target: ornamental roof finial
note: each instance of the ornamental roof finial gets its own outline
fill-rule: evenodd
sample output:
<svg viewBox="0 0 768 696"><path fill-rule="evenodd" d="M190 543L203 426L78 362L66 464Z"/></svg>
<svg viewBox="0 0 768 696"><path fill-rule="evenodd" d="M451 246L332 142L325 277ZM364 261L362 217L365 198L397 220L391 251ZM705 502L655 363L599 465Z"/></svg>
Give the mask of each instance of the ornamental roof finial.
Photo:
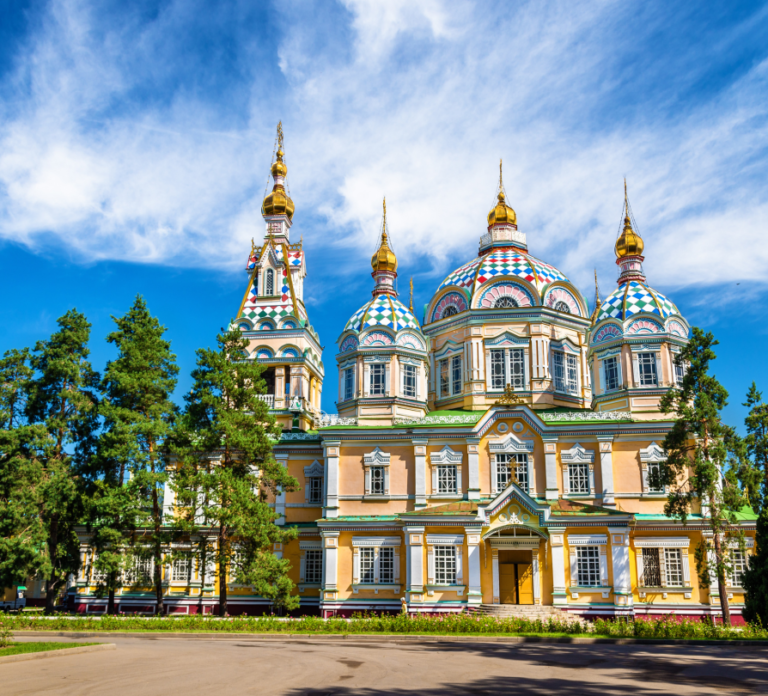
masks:
<svg viewBox="0 0 768 696"><path fill-rule="evenodd" d="M410 296L409 309L412 314L413 312L413 279L411 276L410 281Z"/></svg>
<svg viewBox="0 0 768 696"><path fill-rule="evenodd" d="M633 229L631 210L628 200L626 177L624 179L624 192L625 196L624 205L624 212L623 229L619 235L615 245L615 251L617 258L622 258L628 256L642 256L644 248L644 243L640 235Z"/></svg>
<svg viewBox="0 0 768 696"><path fill-rule="evenodd" d="M395 254L390 248L388 242L386 212L386 199L384 196L383 205L383 217L380 241L379 246L371 259L371 263L374 273L378 271L386 271L395 272L397 269L397 260Z"/></svg>

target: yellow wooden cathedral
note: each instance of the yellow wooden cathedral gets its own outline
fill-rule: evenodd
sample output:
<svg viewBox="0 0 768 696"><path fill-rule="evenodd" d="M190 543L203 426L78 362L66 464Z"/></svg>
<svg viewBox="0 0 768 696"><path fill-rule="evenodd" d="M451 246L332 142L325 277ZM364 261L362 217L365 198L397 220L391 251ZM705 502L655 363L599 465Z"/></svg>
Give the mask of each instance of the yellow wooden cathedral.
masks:
<svg viewBox="0 0 768 696"><path fill-rule="evenodd" d="M698 582L693 552L709 529L697 509L685 526L663 515L666 491L652 486L649 474L664 460L663 440L672 423L659 409L660 398L683 377L674 359L688 339L690 327L673 302L646 283L643 243L625 194L624 222L615 245L618 281L615 291L591 305L560 270L532 255L500 178L496 202L482 226L477 256L446 276L419 318L397 297L397 268L384 209L379 246L372 259L372 294L340 329L334 356L338 369L338 415L328 416L319 408L325 372L321 344L303 300L308 265L301 242L290 242L295 209L285 184L287 170L281 137L272 171L274 186L261 207L267 229L262 243L251 250L247 266L249 281L235 321L250 342L249 357L265 364L269 406L285 430L274 454L301 483L301 491L280 494L273 502L281 524L298 526L298 539L274 552L289 559L302 614L347 615L360 611L456 612L481 607L530 606L529 612L547 614L565 611L588 616L629 616L651 614L712 615L721 608L715 586L705 590ZM167 570L169 611L186 613L217 604L217 586L202 587L195 566ZM229 590L230 614L269 612L269 603L244 586ZM743 604L744 554L736 550L728 592L735 615ZM84 563L75 598L81 610L99 610L88 562ZM151 610L151 593L123 592L120 611ZM755 516L743 514L749 554L753 545Z"/></svg>

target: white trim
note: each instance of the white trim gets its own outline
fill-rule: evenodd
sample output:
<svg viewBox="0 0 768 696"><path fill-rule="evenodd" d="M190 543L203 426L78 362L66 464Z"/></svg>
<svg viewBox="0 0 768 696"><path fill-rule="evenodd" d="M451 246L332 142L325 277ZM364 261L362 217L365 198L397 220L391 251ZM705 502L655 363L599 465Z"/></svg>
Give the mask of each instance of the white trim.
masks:
<svg viewBox="0 0 768 696"><path fill-rule="evenodd" d="M353 537L352 542L353 547L398 547L402 545L402 539L399 537Z"/></svg>
<svg viewBox="0 0 768 696"><path fill-rule="evenodd" d="M300 540L299 545L300 550L316 550L324 548L323 547L321 539L316 541L313 540Z"/></svg>
<svg viewBox="0 0 768 696"><path fill-rule="evenodd" d="M464 539L464 535L434 534L429 534L426 541L427 545L463 545Z"/></svg>
<svg viewBox="0 0 768 696"><path fill-rule="evenodd" d="M365 466L390 466L390 454L383 451L377 446L372 452L364 455L364 462Z"/></svg>
<svg viewBox="0 0 768 696"><path fill-rule="evenodd" d="M532 453L534 450L534 442L531 440L522 441L511 432L504 438L499 440L493 441L489 443L489 449L492 454L501 453Z"/></svg>
<svg viewBox="0 0 768 696"><path fill-rule="evenodd" d="M607 535L605 534L595 534L593 535L567 535L567 541L569 546L581 546L604 545L608 544Z"/></svg>
<svg viewBox="0 0 768 696"><path fill-rule="evenodd" d="M636 537L633 539L635 548L689 548L690 540L688 537L663 537L659 538L647 537Z"/></svg>
<svg viewBox="0 0 768 696"><path fill-rule="evenodd" d="M571 449L561 451L561 461L564 463L594 463L595 454L594 450L586 450L580 443L576 443Z"/></svg>

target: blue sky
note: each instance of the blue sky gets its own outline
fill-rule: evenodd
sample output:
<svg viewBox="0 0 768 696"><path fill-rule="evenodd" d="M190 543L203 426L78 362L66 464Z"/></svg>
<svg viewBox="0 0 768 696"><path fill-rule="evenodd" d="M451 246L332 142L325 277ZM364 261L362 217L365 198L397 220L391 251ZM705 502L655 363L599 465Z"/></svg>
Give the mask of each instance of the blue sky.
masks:
<svg viewBox="0 0 768 696"><path fill-rule="evenodd" d="M267 181L276 121L283 120L290 189L297 208L292 235L304 237L310 274L305 289L310 316L326 348L325 411L336 411L335 341L349 316L370 296L370 266L384 194L388 200L388 216L406 302L409 277L414 279L417 306L424 306L446 273L473 257L495 194L498 158L504 158L505 186L532 253L564 271L591 300L594 268L604 295L616 285L613 245L620 223L624 175L646 249L647 282L673 299L691 323L713 331L721 342L715 371L732 394L727 416L735 424L744 416L739 405L752 379L768 392L768 369L764 356L768 267L768 6L763 2L474 2L430 0L233 2L196 0L112 2L0 0L0 322L0 350L31 344L54 331L56 318L75 305L93 321L93 362L100 370L112 354L103 339L139 292L167 328L182 370L179 393L188 389L195 348L209 344L237 309L245 287L244 265L252 238L264 235L259 209Z"/></svg>

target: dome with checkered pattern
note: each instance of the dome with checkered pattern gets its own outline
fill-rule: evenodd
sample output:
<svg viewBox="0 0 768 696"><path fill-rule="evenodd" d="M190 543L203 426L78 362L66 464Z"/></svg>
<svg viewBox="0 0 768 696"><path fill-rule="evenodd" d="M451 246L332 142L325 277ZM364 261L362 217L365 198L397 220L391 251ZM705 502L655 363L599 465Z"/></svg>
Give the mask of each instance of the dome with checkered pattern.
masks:
<svg viewBox="0 0 768 696"><path fill-rule="evenodd" d="M382 294L374 297L353 314L344 328L344 332L351 331L359 332L378 327L387 328L396 332L405 329L412 329L419 330L419 322L410 310L395 297L386 294Z"/></svg>
<svg viewBox="0 0 768 696"><path fill-rule="evenodd" d="M606 319L615 319L622 321L629 319L638 314L653 314L663 319L676 315L681 316L678 308L665 296L638 280L632 280L619 286L607 297L603 300L596 318L594 322L598 323Z"/></svg>

